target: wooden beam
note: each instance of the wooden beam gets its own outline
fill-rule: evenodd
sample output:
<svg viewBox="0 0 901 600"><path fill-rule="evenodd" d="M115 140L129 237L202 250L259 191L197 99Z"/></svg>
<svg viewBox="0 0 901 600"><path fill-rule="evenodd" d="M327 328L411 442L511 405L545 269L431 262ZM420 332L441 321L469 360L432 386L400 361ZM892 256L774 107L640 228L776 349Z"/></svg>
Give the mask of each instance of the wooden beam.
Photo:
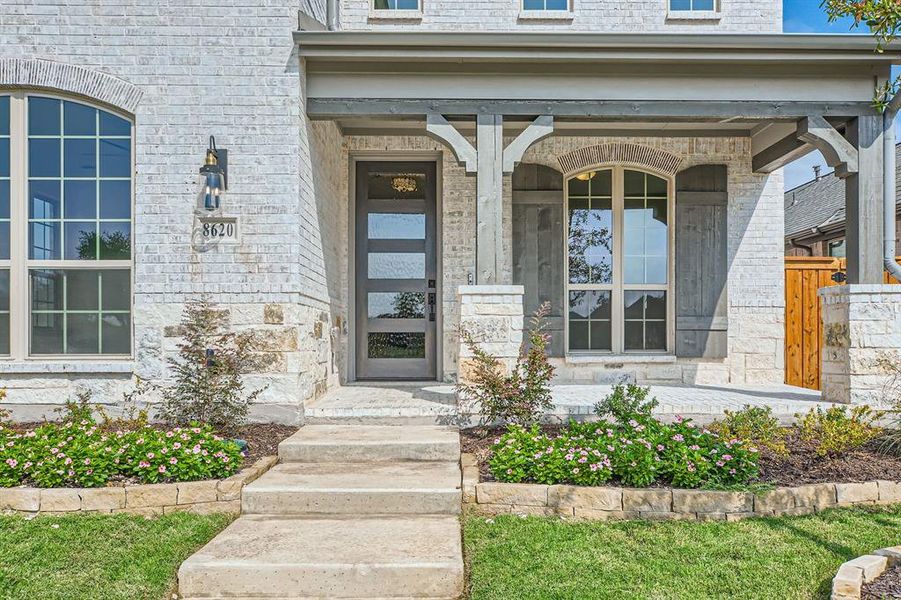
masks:
<svg viewBox="0 0 901 600"><path fill-rule="evenodd" d="M427 117L426 132L428 136L449 146L454 153L458 161L463 164L467 173L474 173L478 171L477 156L477 151L463 135L440 114L430 113Z"/></svg>
<svg viewBox="0 0 901 600"><path fill-rule="evenodd" d="M809 115L801 120L798 125L797 135L798 139L811 144L822 153L828 165L835 169L835 175L840 178L845 178L858 171L858 152L854 145L842 136L824 117L817 115Z"/></svg>
<svg viewBox="0 0 901 600"><path fill-rule="evenodd" d="M545 115L575 117L593 117L625 121L636 120L659 120L718 121L725 118L780 119L795 121L811 114L848 117L877 114L870 101L829 103L825 102L716 101L602 100L484 100L478 99L340 98L310 97L307 101L307 114L313 119L334 119L351 116L362 117L386 117L421 116L430 114L449 115L502 114L509 116L526 116Z"/></svg>
<svg viewBox="0 0 901 600"><path fill-rule="evenodd" d="M525 152L535 143L552 134L554 130L554 117L551 115L542 115L537 118L508 145L503 151L503 173L512 173L516 165L522 158Z"/></svg>
<svg viewBox="0 0 901 600"><path fill-rule="evenodd" d="M796 133L789 135L754 155L752 159L752 168L755 173L770 173L803 156L814 150L812 145L799 139Z"/></svg>
<svg viewBox="0 0 901 600"><path fill-rule="evenodd" d="M847 126L849 142L859 157L857 168L845 178L846 219L845 228L846 234L847 270L848 284L883 284L883 240L884 234L883 217L882 140L883 130L881 116L858 118Z"/></svg>
<svg viewBox="0 0 901 600"><path fill-rule="evenodd" d="M477 179L477 223L476 284L485 285L500 285L503 262L503 115L477 115L478 174Z"/></svg>

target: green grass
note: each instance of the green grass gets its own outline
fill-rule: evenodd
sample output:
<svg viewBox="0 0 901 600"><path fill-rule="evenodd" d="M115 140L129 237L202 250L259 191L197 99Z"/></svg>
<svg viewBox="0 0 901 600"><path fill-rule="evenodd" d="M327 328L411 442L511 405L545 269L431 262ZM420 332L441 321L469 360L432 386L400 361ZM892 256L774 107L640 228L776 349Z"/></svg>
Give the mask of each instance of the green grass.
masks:
<svg viewBox="0 0 901 600"><path fill-rule="evenodd" d="M653 599L764 599L769 600L827 598L835 571L842 562L879 548L901 543L901 505L892 507L874 507L832 510L806 517L753 519L737 522L572 522L550 518L506 516L494 518L470 517L465 520L465 544L472 600Z"/></svg>
<svg viewBox="0 0 901 600"><path fill-rule="evenodd" d="M18 516L0 517L0 598L6 600L39 598L43 600L112 599L162 600L174 590L177 570L181 562L225 527L232 518L226 515L203 516L184 513L175 513L154 519L128 515L77 515L61 517L40 517L30 521Z"/></svg>

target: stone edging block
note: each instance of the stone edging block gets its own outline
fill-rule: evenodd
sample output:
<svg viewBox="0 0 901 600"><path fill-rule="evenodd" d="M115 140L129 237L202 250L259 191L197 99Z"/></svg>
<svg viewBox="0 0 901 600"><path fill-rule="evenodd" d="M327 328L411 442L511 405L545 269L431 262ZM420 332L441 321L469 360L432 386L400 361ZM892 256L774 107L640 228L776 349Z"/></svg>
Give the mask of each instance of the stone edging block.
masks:
<svg viewBox="0 0 901 600"><path fill-rule="evenodd" d="M831 600L860 600L862 585L876 579L888 568L901 564L901 546L879 549L871 554L862 556L846 562L841 565L832 581Z"/></svg>
<svg viewBox="0 0 901 600"><path fill-rule="evenodd" d="M204 514L221 512L238 514L241 509L241 493L244 486L254 481L278 462L276 455L262 458L227 479L160 484L132 485L98 488L0 488L0 513L61 514L78 512L109 513L123 512L148 516L180 511L189 511Z"/></svg>
<svg viewBox="0 0 901 600"><path fill-rule="evenodd" d="M509 513L522 514L560 515L593 520L626 519L667 520L736 520L754 516L785 516L810 514L834 506L901 503L901 482L883 480L857 483L825 483L776 488L763 493L654 488L587 487L564 485L514 484L494 482L479 483L478 462L473 454L463 454L460 459L463 472L463 501L471 512L493 515Z"/></svg>

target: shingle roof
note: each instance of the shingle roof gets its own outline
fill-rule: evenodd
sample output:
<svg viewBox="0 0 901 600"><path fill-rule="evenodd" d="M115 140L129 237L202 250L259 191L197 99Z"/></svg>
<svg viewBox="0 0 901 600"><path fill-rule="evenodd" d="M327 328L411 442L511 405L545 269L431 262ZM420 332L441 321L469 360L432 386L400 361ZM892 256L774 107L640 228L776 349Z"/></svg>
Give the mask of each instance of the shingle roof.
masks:
<svg viewBox="0 0 901 600"><path fill-rule="evenodd" d="M829 173L785 192L784 200L785 214L785 238L795 238L814 233L814 228L821 228L845 222L845 183ZM901 205L901 144L897 144L896 149L896 197Z"/></svg>

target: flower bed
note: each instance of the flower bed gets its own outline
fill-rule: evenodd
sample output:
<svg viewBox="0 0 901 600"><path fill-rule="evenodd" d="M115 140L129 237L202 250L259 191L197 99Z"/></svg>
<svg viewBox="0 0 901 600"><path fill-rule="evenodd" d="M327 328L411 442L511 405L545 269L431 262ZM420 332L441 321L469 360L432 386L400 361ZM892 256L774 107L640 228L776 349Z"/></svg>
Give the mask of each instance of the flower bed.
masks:
<svg viewBox="0 0 901 600"><path fill-rule="evenodd" d="M241 510L241 496L244 486L254 481L271 468L277 461L276 455L259 459L252 465L225 479L175 483L141 484L126 484L97 488L57 488L43 489L30 487L0 488L0 513L5 512L35 514L58 514L78 512L97 513L129 513L151 516L180 511L187 511L204 514L211 513L224 513L239 514Z"/></svg>
<svg viewBox="0 0 901 600"><path fill-rule="evenodd" d="M44 423L35 428L23 431L0 425L0 487L28 485L45 488L74 487L89 488L102 487L111 482L128 481L151 483L221 479L231 476L239 469L243 458L240 446L236 442L216 436L209 426L176 427L164 431L144 424L129 428L103 427L87 415L78 420Z"/></svg>
<svg viewBox="0 0 901 600"><path fill-rule="evenodd" d="M463 500L467 510L486 515L507 514L555 515L593 520L625 519L672 520L676 519L703 520L732 520L754 516L771 516L808 514L831 507L864 504L901 504L901 482L885 480L856 483L824 483L792 487L781 487L763 492L694 490L663 487L643 488L508 483L496 482L480 482L477 460L470 453L462 456L463 478Z"/></svg>
<svg viewBox="0 0 901 600"><path fill-rule="evenodd" d="M901 589L901 564L901 546L882 549L846 562L841 565L832 581L831 600L861 600L861 598L886 598L899 597L893 592ZM886 578L891 580L880 581L888 569L892 569L890 573L886 574Z"/></svg>

